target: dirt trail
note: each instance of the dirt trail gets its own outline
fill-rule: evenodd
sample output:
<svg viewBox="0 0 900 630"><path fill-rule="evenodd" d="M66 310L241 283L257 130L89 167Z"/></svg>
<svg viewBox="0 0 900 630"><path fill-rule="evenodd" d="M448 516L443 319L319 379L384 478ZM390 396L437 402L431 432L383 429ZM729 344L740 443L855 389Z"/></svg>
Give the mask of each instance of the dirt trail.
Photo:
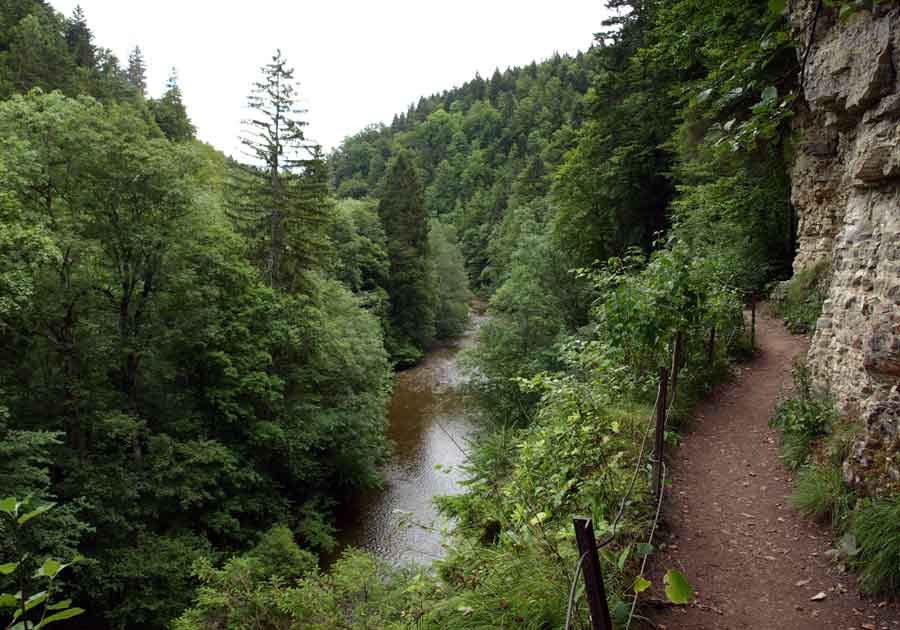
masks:
<svg viewBox="0 0 900 630"><path fill-rule="evenodd" d="M825 554L834 542L828 529L800 517L788 504L791 477L779 459L779 434L768 427L768 419L791 381L792 357L806 351L806 340L789 334L780 321L763 316L757 322L758 357L738 369L739 375L698 408L681 447L671 452L670 475L672 482L664 509L665 530L657 541L667 546L656 558L653 597L662 598L659 588L665 568L681 569L698 593L693 605L650 612L659 628L675 629L848 630L875 630L900 628L900 605L859 598L853 575L842 575ZM822 591L828 596L820 602L809 599Z"/></svg>

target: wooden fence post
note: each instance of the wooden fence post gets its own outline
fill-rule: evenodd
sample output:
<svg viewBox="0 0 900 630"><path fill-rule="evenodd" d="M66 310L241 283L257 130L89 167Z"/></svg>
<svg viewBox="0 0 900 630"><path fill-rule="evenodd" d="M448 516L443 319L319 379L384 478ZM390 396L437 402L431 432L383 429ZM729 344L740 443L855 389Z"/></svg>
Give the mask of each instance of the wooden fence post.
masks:
<svg viewBox="0 0 900 630"><path fill-rule="evenodd" d="M600 564L596 540L591 517L575 517L573 520L579 557L587 555L583 562L583 571L593 630L613 630Z"/></svg>
<svg viewBox="0 0 900 630"><path fill-rule="evenodd" d="M652 459L653 463L654 494L658 498L662 491L662 467L666 418L667 400L668 370L662 366L659 373L659 390L656 408L655 445Z"/></svg>
<svg viewBox="0 0 900 630"><path fill-rule="evenodd" d="M674 406L677 395L677 387L678 375L682 359L684 336L680 331L676 333L675 343L672 357L671 372L671 398L670 405Z"/></svg>

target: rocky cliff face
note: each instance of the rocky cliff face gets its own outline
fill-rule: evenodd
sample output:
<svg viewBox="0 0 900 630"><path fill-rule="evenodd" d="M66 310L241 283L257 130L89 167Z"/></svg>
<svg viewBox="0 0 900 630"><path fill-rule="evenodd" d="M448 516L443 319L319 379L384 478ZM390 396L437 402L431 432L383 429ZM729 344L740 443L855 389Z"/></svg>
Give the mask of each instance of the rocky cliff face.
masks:
<svg viewBox="0 0 900 630"><path fill-rule="evenodd" d="M895 5L859 11L844 21L817 0L799 0L790 12L805 63L802 77L806 104L797 120L801 139L792 171L792 198L798 214L798 253L794 262L795 273L816 264L830 264L831 280L827 298L807 358L815 380L836 395L843 409L866 424L866 434L844 468L849 482L874 492L891 480L900 482L900 243L900 9ZM811 41L808 56L803 48Z"/></svg>

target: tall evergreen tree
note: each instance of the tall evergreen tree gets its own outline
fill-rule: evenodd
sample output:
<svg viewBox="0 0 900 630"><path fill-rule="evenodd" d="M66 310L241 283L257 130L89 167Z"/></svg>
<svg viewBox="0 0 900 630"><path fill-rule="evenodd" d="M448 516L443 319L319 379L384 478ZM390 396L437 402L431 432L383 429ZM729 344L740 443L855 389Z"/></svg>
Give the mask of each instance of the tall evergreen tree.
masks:
<svg viewBox="0 0 900 630"><path fill-rule="evenodd" d="M157 123L167 138L176 142L188 140L194 137L195 129L188 116L182 98L182 94L178 83L176 71L174 67L167 82L167 89L161 98L151 102L151 108Z"/></svg>
<svg viewBox="0 0 900 630"><path fill-rule="evenodd" d="M128 65L126 73L128 79L132 86L142 95L146 95L146 68L142 52L139 46L135 46L129 55L128 61Z"/></svg>
<svg viewBox="0 0 900 630"><path fill-rule="evenodd" d="M390 301L390 322L394 355L402 358L411 353L403 347L411 344L420 352L427 349L435 338L435 297L428 257L428 231L423 190L418 176L410 158L405 152L401 152L389 166L379 207L379 211L385 230L390 266L388 289Z"/></svg>
<svg viewBox="0 0 900 630"><path fill-rule="evenodd" d="M247 130L240 142L246 147L253 164L240 166L235 173L234 184L236 195L232 215L255 244L258 261L270 286L291 290L303 288L305 272L318 266L324 254L329 202L327 169L319 146L307 141L303 129L308 123L300 117L307 111L296 107L297 92L292 70L279 49L269 63L261 68L263 79L255 84L247 103L254 112L254 117L244 121Z"/></svg>
<svg viewBox="0 0 900 630"><path fill-rule="evenodd" d="M66 28L66 40L71 54L76 64L81 67L94 69L96 63L96 52L93 42L93 35L87 25L83 10L80 5L76 5L72 15L67 21Z"/></svg>

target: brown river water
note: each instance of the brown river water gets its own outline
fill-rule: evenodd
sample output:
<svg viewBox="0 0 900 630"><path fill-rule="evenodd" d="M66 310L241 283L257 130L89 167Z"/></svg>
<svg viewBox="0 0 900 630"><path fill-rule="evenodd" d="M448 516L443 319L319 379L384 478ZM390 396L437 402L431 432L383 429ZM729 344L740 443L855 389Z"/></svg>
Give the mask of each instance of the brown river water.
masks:
<svg viewBox="0 0 900 630"><path fill-rule="evenodd" d="M438 515L432 501L435 496L457 494L462 490L459 484L464 475L459 466L465 463L467 440L475 432L477 411L473 402L460 392L465 379L458 362L458 351L474 344L484 316L474 315L468 333L435 349L418 365L398 373L389 408L388 434L395 447L391 460L382 470L383 488L362 492L350 498L338 514L338 541L341 548L351 546L371 551L396 563L424 563L444 555L440 530L448 524Z"/></svg>

